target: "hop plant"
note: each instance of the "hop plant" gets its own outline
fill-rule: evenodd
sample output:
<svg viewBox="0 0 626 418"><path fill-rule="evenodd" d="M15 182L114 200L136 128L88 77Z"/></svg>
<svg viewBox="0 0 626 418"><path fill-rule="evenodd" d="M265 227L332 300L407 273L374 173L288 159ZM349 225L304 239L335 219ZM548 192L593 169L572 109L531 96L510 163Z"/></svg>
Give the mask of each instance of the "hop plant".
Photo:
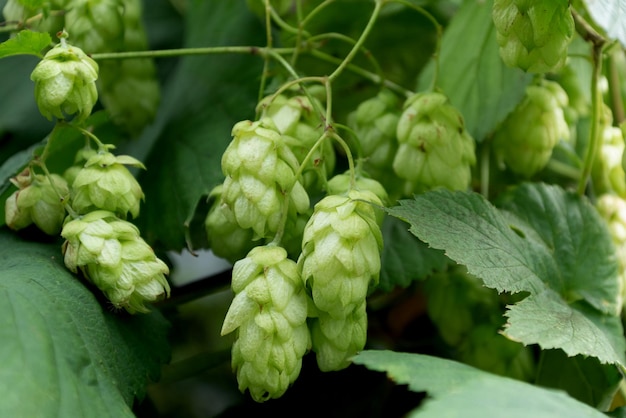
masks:
<svg viewBox="0 0 626 418"><path fill-rule="evenodd" d="M296 176L299 165L295 156L283 140L281 134L275 129L271 120L265 119L257 122L243 121L236 123L232 131L233 139L222 156L222 169L225 176L222 194L224 215L231 221L235 221L242 229L251 228L254 232L254 239L267 238L272 237L277 231L284 211L290 212L292 217L298 213L305 213L309 208L308 194ZM288 202L283 197L289 192Z"/></svg>
<svg viewBox="0 0 626 418"><path fill-rule="evenodd" d="M393 170L404 182L403 193L408 196L420 191L441 187L462 191L468 187L471 179L471 168L476 162L474 140L465 129L463 117L449 102L446 96L437 92L415 93L406 100L397 128L397 138L400 143L393 162Z"/></svg>
<svg viewBox="0 0 626 418"><path fill-rule="evenodd" d="M143 164L135 158L125 155L117 156L107 151L101 151L88 158L81 170L76 173L72 186L72 208L81 214L98 209L110 211L124 217L129 213L134 217L139 216L141 199L145 198L141 186L125 165L145 168Z"/></svg>
<svg viewBox="0 0 626 418"><path fill-rule="evenodd" d="M374 97L364 101L352 112L348 115L347 124L354 132L358 141L362 158L364 158L363 169L383 184L386 190L392 193L402 182L391 169L398 146L396 135L397 126L400 118L401 110L398 97L389 90L383 89Z"/></svg>
<svg viewBox="0 0 626 418"><path fill-rule="evenodd" d="M313 335L312 343L320 370L338 370L349 365L348 359L364 346L365 342L361 333L355 330L341 334L348 340L329 345L327 337L334 335L337 327L363 327L363 306L370 286L378 283L380 268L380 251L382 247L382 235L377 221L375 207L368 202L381 205L380 199L372 192L352 189L345 195L328 195L315 205L313 213L305 227L302 245L302 252L298 260L298 265L304 282L310 292L316 312L315 327L319 328ZM338 352L330 347L338 349L347 347L345 351Z"/></svg>
<svg viewBox="0 0 626 418"><path fill-rule="evenodd" d="M66 267L75 274L80 270L86 278L102 291L116 308L125 308L129 313L148 312L147 303L155 302L164 296L169 297L170 288L165 276L169 271L168 266L155 255L151 247L142 239L136 226L119 218L109 211L97 210L75 219L67 218L60 235L65 239L62 248Z"/></svg>
<svg viewBox="0 0 626 418"><path fill-rule="evenodd" d="M26 170L10 180L19 189L8 197L5 203L5 221L8 227L14 230L19 230L33 224L48 235L55 235L60 232L66 213L62 199L69 197L69 190L66 180L61 176L53 173L49 176L33 174L30 169Z"/></svg>
<svg viewBox="0 0 626 418"><path fill-rule="evenodd" d="M269 96L259 102L258 107L261 112L261 117L271 119L278 132L283 136L283 140L293 152L301 165L310 150L323 133L324 127L321 119L310 100L305 96L295 96L279 95L275 97ZM331 142L325 140L315 151L303 170L303 186L310 191L319 190L329 175L333 172L336 162L335 152Z"/></svg>
<svg viewBox="0 0 626 418"><path fill-rule="evenodd" d="M493 19L496 30L496 36L501 57L506 65L512 67L518 67L525 71L536 73L556 72L565 64L568 47L573 38L574 32L574 20L569 8L569 0L495 0L493 6Z"/></svg>
<svg viewBox="0 0 626 418"><path fill-rule="evenodd" d="M37 65L31 74L31 80L35 82L35 96L37 104L42 115L51 120L55 117L62 120L73 115L78 122L86 119L91 113L92 109L98 98L97 88L95 83L98 77L98 64L84 53L80 48L70 45L62 38L60 43L51 49Z"/></svg>
<svg viewBox="0 0 626 418"><path fill-rule="evenodd" d="M261 402L282 396L299 375L302 363L302 358L310 347L310 334L306 323L307 313L307 300L303 285L295 262L287 258L287 253L283 248L273 245L254 247L245 258L235 263L232 274L232 286L235 296L224 320L221 334L226 335L236 330L236 340L232 348L232 366L236 370L239 388L243 392L247 389L255 401Z"/></svg>
<svg viewBox="0 0 626 418"><path fill-rule="evenodd" d="M567 140L571 134L564 116L563 108L569 103L567 95L557 82L546 80L541 80L538 82L527 86L525 96L515 109L510 113L496 132L494 136L494 149L499 158L514 172L526 177L530 177L544 168L551 156L553 149L560 139Z"/></svg>

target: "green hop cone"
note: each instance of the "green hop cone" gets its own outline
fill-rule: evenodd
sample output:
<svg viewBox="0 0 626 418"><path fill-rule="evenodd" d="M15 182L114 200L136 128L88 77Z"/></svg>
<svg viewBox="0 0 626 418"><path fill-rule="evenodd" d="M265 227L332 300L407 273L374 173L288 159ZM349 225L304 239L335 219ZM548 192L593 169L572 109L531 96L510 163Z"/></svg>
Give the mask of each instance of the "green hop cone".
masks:
<svg viewBox="0 0 626 418"><path fill-rule="evenodd" d="M134 158L126 155L116 156L109 152L99 152L87 159L82 169L76 173L72 186L72 208L81 214L97 209L107 210L115 213L122 217L126 217L129 212L134 217L139 216L141 199L145 198L141 186L125 165L145 168L141 162Z"/></svg>
<svg viewBox="0 0 626 418"><path fill-rule="evenodd" d="M566 62L568 47L574 36L574 20L569 8L569 0L494 0L493 7L493 19L496 30L496 36L501 58L507 66L520 68L525 71L536 73L557 72Z"/></svg>
<svg viewBox="0 0 626 418"><path fill-rule="evenodd" d="M352 112L348 115L347 124L354 132L359 143L361 155L365 160L363 167L372 177L381 182L390 193L402 183L391 169L398 146L396 135L397 126L400 118L401 110L398 97L391 91L383 89L374 97L363 102Z"/></svg>
<svg viewBox="0 0 626 418"><path fill-rule="evenodd" d="M324 372L341 370L349 366L351 357L364 348L367 338L367 321L366 302L364 302L340 317L335 317L325 312L319 312L316 317L312 317L310 325L313 350L316 354L317 363L320 370Z"/></svg>
<svg viewBox="0 0 626 418"><path fill-rule="evenodd" d="M364 313L364 305L370 286L377 284L380 272L380 253L382 246L382 235L377 219L375 207L368 202L381 205L380 199L372 192L352 189L347 195L328 195L316 204L312 215L305 227L302 243L302 252L298 260L298 265L304 282L310 292L317 316L316 325L319 329L313 334L313 348L316 353L318 365L322 370L338 370L348 366L347 359L363 348L365 343L361 332L356 330L366 328ZM329 346L327 339L335 333L337 327L352 330L343 332L345 339Z"/></svg>
<svg viewBox="0 0 626 418"><path fill-rule="evenodd" d="M118 51L123 45L124 24L123 17L125 6L123 0L83 0L78 2L73 2L65 16L65 29L69 34L73 42L89 53Z"/></svg>
<svg viewBox="0 0 626 418"><path fill-rule="evenodd" d="M225 213L224 203L221 198L222 194L223 185L218 185L210 193L209 198L213 199L213 203L205 220L205 228L207 235L209 247L216 256L223 258L232 263L244 258L250 250L256 246L258 242L253 241L253 233L252 229L244 229L239 226L236 221L227 217Z"/></svg>
<svg viewBox="0 0 626 418"><path fill-rule="evenodd" d="M48 177L43 175L34 175L28 170L10 180L19 189L9 196L5 202L5 221L8 227L14 230L18 230L33 224L48 235L56 235L60 232L66 215L65 208L61 199L69 197L69 188L64 178L56 174L52 174Z"/></svg>
<svg viewBox="0 0 626 418"><path fill-rule="evenodd" d="M147 58L132 58L132 59L104 61L101 66L99 84L100 98L104 106L114 122L131 133L137 133L153 120L160 102L161 92L154 60ZM122 16L124 29L123 34L120 39L122 46L117 50L132 51L143 51L149 48L147 35L142 20L142 0L124 0L124 12Z"/></svg>
<svg viewBox="0 0 626 418"><path fill-rule="evenodd" d="M113 212L97 210L75 219L68 218L60 234L65 240L63 247L64 261L67 268L74 273L81 271L88 280L101 290L116 308L125 308L129 313L148 312L147 303L155 302L164 296L169 297L170 288L165 276L169 271L167 265L155 255L151 247L142 239L136 226L115 216Z"/></svg>
<svg viewBox="0 0 626 418"><path fill-rule="evenodd" d="M299 164L291 149L285 144L281 135L276 131L271 120L265 119L261 121L240 121L232 129L233 139L222 156L222 170L225 176L222 194L224 213L227 218L236 222L243 229L251 228L255 235L254 239L263 238L271 238L278 230L283 212L304 213L310 208L308 194L296 176ZM289 192L289 198L286 203L284 196Z"/></svg>
<svg viewBox="0 0 626 418"><path fill-rule="evenodd" d="M75 120L81 121L87 118L91 113L92 109L98 98L97 89L95 83L98 77L98 64L84 53L80 48L69 45L61 38L61 43L52 48L36 66L30 77L35 84L35 96L37 104L42 115L51 120L55 117L59 119L64 119L73 115Z"/></svg>
<svg viewBox="0 0 626 418"><path fill-rule="evenodd" d="M316 109L306 96L297 96L277 95L271 102L272 96L267 97L260 101L257 108L262 109L262 117L271 119L277 131L283 136L283 140L290 148L300 163L302 163L312 147L324 132L324 125ZM319 190L324 183L326 178L333 172L336 161L335 151L330 141L324 141L315 151L303 171L303 184L306 190L313 191Z"/></svg>
<svg viewBox="0 0 626 418"><path fill-rule="evenodd" d="M400 143L393 162L393 170L404 182L403 192L407 197L415 193L439 187L443 187L453 190L466 190L471 182L471 167L476 163L474 140L465 129L463 117L449 102L446 96L437 92L415 93L405 102L404 109L397 126L397 138Z"/></svg>
<svg viewBox="0 0 626 418"><path fill-rule="evenodd" d="M226 335L236 330L236 340L232 348L232 366L236 370L239 388L243 392L247 389L255 401L261 402L282 396L299 375L302 363L302 358L310 347L310 336L306 321L307 315L307 297L295 262L287 258L287 253L283 248L273 245L254 247L244 259L234 264L232 275L232 286L235 296L224 320L221 334Z"/></svg>
<svg viewBox="0 0 626 418"><path fill-rule="evenodd" d="M606 223L614 245L618 262L619 270L620 287L621 291L620 312L626 295L626 200L614 194L606 193L600 196L596 203L596 208Z"/></svg>
<svg viewBox="0 0 626 418"><path fill-rule="evenodd" d="M567 93L555 82L547 80L542 80L536 83L527 86L525 96L515 109L510 113L497 130L494 136L494 148L497 155L513 172L526 177L530 177L543 169L550 159L553 149L560 140L568 140L570 131L564 116L563 108L568 104Z"/></svg>
<svg viewBox="0 0 626 418"><path fill-rule="evenodd" d="M614 193L622 197L626 197L626 174L622 165L622 161L625 148L625 140L621 129L612 125L613 119L611 110L607 105L603 105L604 110L600 128L601 142L600 150L594 162L592 173L592 178L596 194Z"/></svg>

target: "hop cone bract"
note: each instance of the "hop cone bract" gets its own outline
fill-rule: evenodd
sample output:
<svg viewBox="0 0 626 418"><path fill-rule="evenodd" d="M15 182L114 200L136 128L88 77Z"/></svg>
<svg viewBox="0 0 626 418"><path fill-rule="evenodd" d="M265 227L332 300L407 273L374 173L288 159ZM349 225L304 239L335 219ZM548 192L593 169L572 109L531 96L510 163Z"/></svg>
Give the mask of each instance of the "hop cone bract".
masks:
<svg viewBox="0 0 626 418"><path fill-rule="evenodd" d="M554 72L558 70L565 64L568 47L574 35L574 20L569 8L569 0L494 0L493 9L493 17L500 54L505 64L512 67L519 67L525 71L537 73Z"/></svg>
<svg viewBox="0 0 626 418"><path fill-rule="evenodd" d="M302 358L310 346L310 334L306 323L307 313L307 303L306 294L295 262L287 258L287 252L281 247L269 245L256 247L243 259L234 264L232 276L232 286L235 296L223 322L222 336L237 330L237 337L232 349L232 365L237 373L239 388L242 392L248 389L252 397L258 402L282 396L299 375L302 363Z"/></svg>

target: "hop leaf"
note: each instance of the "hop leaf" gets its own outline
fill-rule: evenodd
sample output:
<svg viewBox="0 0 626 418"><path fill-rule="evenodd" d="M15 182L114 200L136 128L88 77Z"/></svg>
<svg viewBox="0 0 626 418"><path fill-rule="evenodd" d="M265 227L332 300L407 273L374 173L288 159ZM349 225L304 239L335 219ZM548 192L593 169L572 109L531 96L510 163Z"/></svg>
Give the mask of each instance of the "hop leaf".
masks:
<svg viewBox="0 0 626 418"><path fill-rule="evenodd" d="M518 67L525 71L536 73L557 72L565 63L568 47L574 35L574 20L569 8L569 0L495 0L493 6L493 20L495 25L497 41L500 48L500 54L505 64L512 67Z"/></svg>
<svg viewBox="0 0 626 418"><path fill-rule="evenodd" d="M145 168L141 162L130 156L116 156L109 152L98 152L87 159L83 168L76 173L72 186L72 207L81 214L97 209L107 210L124 217L130 212L133 217L138 217L141 201L144 197L141 187L135 178L125 166L128 165Z"/></svg>
<svg viewBox="0 0 626 418"><path fill-rule="evenodd" d="M237 336L232 348L232 366L237 372L239 388L242 392L248 389L252 397L258 402L282 396L299 375L302 363L302 358L310 346L310 335L306 324L307 310L307 300L303 285L295 262L287 258L287 252L281 247L269 245L254 247L245 258L235 263L232 275L232 286L235 296L223 322L222 336L237 330Z"/></svg>
<svg viewBox="0 0 626 418"><path fill-rule="evenodd" d="M137 227L130 223L116 217L113 212L97 210L75 219L68 219L62 229L61 236L66 239L63 245L64 263L69 270L75 273L80 270L88 280L99 288L116 308L125 308L129 313L148 312L145 303L153 302L164 296L169 297L170 288L165 276L169 271L167 265L155 255L152 249L140 236Z"/></svg>
<svg viewBox="0 0 626 418"><path fill-rule="evenodd" d="M272 237L278 229L282 213L290 210L294 213L304 213L310 208L308 195L295 175L299 165L296 158L274 127L270 119L256 122L246 121L238 122L233 128L233 139L222 156L222 170L226 177L223 186L224 215L229 219L235 221L243 229L251 228L255 234L255 239ZM289 193L289 201L285 202L285 193Z"/></svg>
<svg viewBox="0 0 626 418"><path fill-rule="evenodd" d="M403 193L408 196L416 192L440 187L444 187L454 190L466 190L471 180L471 166L475 164L475 147L474 140L465 129L463 117L449 102L446 96L437 92L418 93L407 99L397 127L397 135L399 146L393 162L393 168L396 174L405 181Z"/></svg>
<svg viewBox="0 0 626 418"><path fill-rule="evenodd" d="M5 222L10 229L18 230L34 224L48 235L55 235L60 232L66 214L64 205L61 199L69 196L69 188L64 178L56 174L52 174L48 177L43 175L33 175L28 169L10 181L20 188L5 200Z"/></svg>
<svg viewBox="0 0 626 418"><path fill-rule="evenodd" d="M526 94L518 106L510 113L494 135L494 147L497 154L512 171L523 176L530 177L545 167L551 156L554 147L560 139L568 140L570 133L569 128L565 120L563 109L568 103L567 93L555 82L547 80L542 80L537 83L529 85L526 90Z"/></svg>
<svg viewBox="0 0 626 418"><path fill-rule="evenodd" d="M80 48L69 45L63 39L62 42L49 51L37 65L31 74L31 80L35 82L35 96L40 112L51 121L54 116L60 120L73 115L77 121L82 121L90 115L93 107L97 100L98 96L95 82L98 77L98 64L84 53Z"/></svg>

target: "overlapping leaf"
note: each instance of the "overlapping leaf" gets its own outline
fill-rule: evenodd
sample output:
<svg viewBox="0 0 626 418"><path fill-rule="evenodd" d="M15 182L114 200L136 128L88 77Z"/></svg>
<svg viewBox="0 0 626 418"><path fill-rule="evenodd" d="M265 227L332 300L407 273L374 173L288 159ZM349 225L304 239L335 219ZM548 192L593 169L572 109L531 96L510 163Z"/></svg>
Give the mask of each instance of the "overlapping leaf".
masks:
<svg viewBox="0 0 626 418"><path fill-rule="evenodd" d="M3 365L0 369L0 416L7 417L63 416L102 417L133 417L131 408L136 397L142 397L148 380L157 378L162 364L169 355L166 337L167 323L157 312L146 315L131 316L112 313L99 303L89 289L63 266L59 245L22 241L5 230L0 230L0 349Z"/></svg>
<svg viewBox="0 0 626 418"><path fill-rule="evenodd" d="M431 397L419 408L410 413L408 417L431 417L498 418L502 417L513 418L520 417L547 418L558 417L579 418L606 417L602 413L568 396L564 392L541 388L520 381L491 374L454 361L425 355L386 351L370 350L362 352L352 359L354 363L363 365L370 369L386 373L396 384L407 384L411 390L418 392L426 391Z"/></svg>
<svg viewBox="0 0 626 418"><path fill-rule="evenodd" d="M603 363L624 364L623 354L625 345L619 315L617 266L611 241L603 222L595 210L585 199L554 186L528 183L519 187L510 196L505 206L509 211L499 210L479 194L439 190L416 196L414 200L401 201L401 205L390 209L388 213L409 222L411 232L434 248L443 249L450 258L467 266L469 272L481 278L487 286L502 292L527 292L530 296L510 308L507 314L509 320L504 331L506 335L525 344L538 344L544 348L561 348L570 356L579 354L597 357Z"/></svg>

